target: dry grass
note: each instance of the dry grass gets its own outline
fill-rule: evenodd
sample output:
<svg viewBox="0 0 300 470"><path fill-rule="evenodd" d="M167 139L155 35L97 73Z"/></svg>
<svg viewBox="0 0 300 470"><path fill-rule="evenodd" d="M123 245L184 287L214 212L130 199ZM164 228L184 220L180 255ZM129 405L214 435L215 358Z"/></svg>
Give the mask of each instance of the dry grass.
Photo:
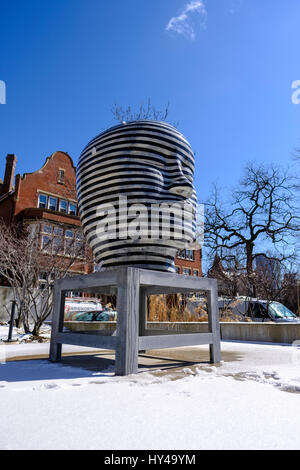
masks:
<svg viewBox="0 0 300 470"><path fill-rule="evenodd" d="M219 320L223 322L252 322L252 319L246 316L240 315L242 314L237 314L233 315L232 312L232 310L227 308L223 308L225 309L220 309L219 314Z"/></svg>
<svg viewBox="0 0 300 470"><path fill-rule="evenodd" d="M188 307L183 308L180 304L179 297L174 297L170 299L171 296L161 295L153 295L149 296L148 307L148 315L147 320L151 322L155 321L162 322L200 322L207 321L207 313L203 307L197 307L192 314Z"/></svg>
<svg viewBox="0 0 300 470"><path fill-rule="evenodd" d="M150 322L208 322L207 306L206 303L201 303L191 312L188 308L183 306L179 296L155 295L151 295L148 299L148 311L147 320ZM240 315L233 315L231 309L226 309L220 309L220 321L225 322L252 322L251 318Z"/></svg>

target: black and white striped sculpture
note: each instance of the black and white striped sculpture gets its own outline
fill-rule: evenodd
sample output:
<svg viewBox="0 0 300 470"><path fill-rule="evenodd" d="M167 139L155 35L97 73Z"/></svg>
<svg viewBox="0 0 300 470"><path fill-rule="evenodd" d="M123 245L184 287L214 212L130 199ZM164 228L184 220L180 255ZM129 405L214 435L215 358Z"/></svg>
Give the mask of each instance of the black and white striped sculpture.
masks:
<svg viewBox="0 0 300 470"><path fill-rule="evenodd" d="M195 232L196 193L193 186L194 156L189 144L182 134L169 124L156 121L133 121L110 128L93 139L84 149L80 157L77 169L77 187L80 215L84 232L92 248L95 259L100 268L112 268L120 266L132 266L155 270L175 272L174 261L177 250L185 247L194 240Z"/></svg>

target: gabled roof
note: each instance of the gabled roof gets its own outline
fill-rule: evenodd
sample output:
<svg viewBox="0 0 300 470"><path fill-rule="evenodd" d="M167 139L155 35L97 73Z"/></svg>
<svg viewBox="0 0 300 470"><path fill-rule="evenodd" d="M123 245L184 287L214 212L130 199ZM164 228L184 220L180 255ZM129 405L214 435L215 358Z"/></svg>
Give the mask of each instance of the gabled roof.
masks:
<svg viewBox="0 0 300 470"><path fill-rule="evenodd" d="M44 163L41 168L32 172L27 172L22 175L23 176L19 175L23 181L25 179L27 175L31 175L37 172L39 172L45 168L49 161L53 159L58 153L65 155L70 161L72 168L73 166L74 171L76 171L76 168L72 159L69 154L63 151L55 151L54 153L47 157Z"/></svg>

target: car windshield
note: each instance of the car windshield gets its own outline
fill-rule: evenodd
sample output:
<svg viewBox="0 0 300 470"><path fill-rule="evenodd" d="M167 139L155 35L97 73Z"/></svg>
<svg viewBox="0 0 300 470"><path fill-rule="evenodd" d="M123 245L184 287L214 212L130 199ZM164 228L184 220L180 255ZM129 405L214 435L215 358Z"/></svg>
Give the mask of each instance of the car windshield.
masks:
<svg viewBox="0 0 300 470"><path fill-rule="evenodd" d="M291 312L288 308L281 304L277 302L271 302L269 306L270 313L276 318L296 318L296 315Z"/></svg>

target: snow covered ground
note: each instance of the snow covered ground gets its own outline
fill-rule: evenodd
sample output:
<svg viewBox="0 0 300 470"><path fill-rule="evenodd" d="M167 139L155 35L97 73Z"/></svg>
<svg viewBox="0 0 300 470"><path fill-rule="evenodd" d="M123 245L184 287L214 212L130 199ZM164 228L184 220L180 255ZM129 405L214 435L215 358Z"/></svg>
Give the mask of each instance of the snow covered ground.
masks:
<svg viewBox="0 0 300 470"><path fill-rule="evenodd" d="M183 450L206 449L300 449L299 423L300 411L300 351L293 346L222 342L223 362L218 366L213 366L206 362L197 362L198 358L207 357L208 346L159 351L159 355L166 359L158 370L150 367L151 361L144 361L138 374L126 377L115 377L113 365L108 359L104 370L98 370L80 362L83 356L75 356L74 362L65 360L61 363L53 364L40 356L47 356L49 343L37 343L0 345L0 432L0 449L104 449L108 450L161 449ZM164 368L169 358L179 358L181 353L183 357L197 361L179 368L174 361L174 367ZM86 348L65 346L63 352L90 351ZM22 356L27 356L27 360L10 360Z"/></svg>

